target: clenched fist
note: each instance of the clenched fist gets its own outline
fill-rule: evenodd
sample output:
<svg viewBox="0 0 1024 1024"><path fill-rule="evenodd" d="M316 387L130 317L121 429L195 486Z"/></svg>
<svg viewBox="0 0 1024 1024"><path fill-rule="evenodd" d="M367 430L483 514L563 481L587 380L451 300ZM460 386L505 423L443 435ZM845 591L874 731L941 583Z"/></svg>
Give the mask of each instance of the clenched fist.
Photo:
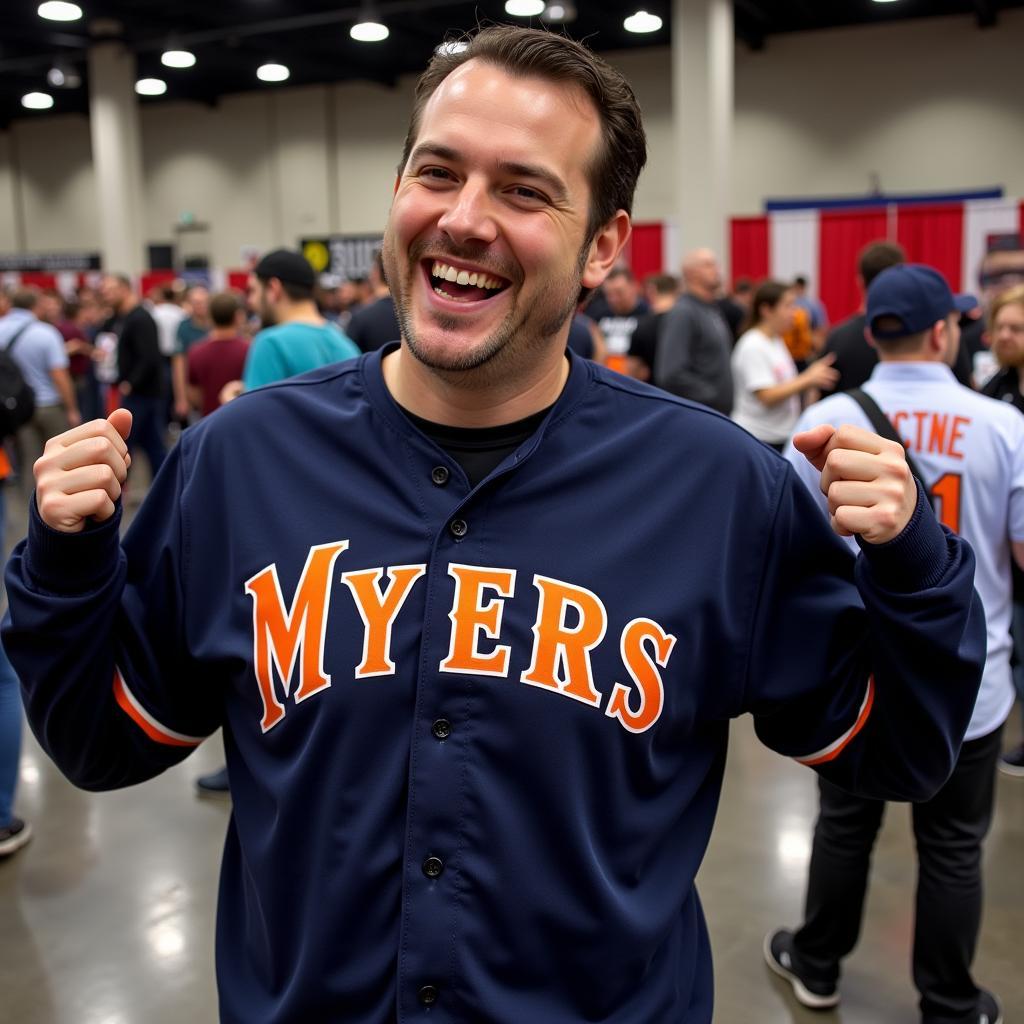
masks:
<svg viewBox="0 0 1024 1024"><path fill-rule="evenodd" d="M102 522L113 515L131 461L126 442L131 429L132 415L125 409L117 409L105 420L92 420L51 439L46 444L43 456L35 462L36 502L40 516L48 526L62 532L75 533L81 531L90 517Z"/></svg>
<svg viewBox="0 0 1024 1024"><path fill-rule="evenodd" d="M882 544L896 537L908 523L917 505L917 486L908 465L902 445L857 427L845 425L837 429L827 423L793 436L793 445L821 474L821 490L826 495L833 529L841 536L859 535L869 543Z"/></svg>

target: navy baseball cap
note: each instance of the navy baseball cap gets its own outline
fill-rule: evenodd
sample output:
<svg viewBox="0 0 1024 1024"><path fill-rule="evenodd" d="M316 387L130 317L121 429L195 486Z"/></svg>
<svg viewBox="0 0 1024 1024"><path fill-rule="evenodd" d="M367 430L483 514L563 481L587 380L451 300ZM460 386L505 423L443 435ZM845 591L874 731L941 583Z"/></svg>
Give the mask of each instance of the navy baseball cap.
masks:
<svg viewBox="0 0 1024 1024"><path fill-rule="evenodd" d="M979 304L974 296L966 294L954 294L940 273L931 267L920 264L900 264L886 269L874 279L868 289L866 318L873 335L881 339L901 338L924 331L953 312L967 312ZM875 321L881 317L895 317L903 325L897 329L882 331L874 329Z"/></svg>

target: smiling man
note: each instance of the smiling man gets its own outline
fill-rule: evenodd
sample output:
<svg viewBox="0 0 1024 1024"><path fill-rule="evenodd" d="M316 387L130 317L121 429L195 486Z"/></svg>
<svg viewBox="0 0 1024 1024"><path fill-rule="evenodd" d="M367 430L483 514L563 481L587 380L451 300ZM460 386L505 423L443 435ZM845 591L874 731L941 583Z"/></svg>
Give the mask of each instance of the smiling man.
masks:
<svg viewBox="0 0 1024 1024"><path fill-rule="evenodd" d="M4 633L37 735L66 774L81 787L104 789L140 782L179 761L222 724L234 803L220 891L217 967L222 1021L267 1024L437 1022L709 1024L713 1016L710 947L694 884L720 793L730 718L751 711L762 740L842 784L883 797L919 797L940 787L952 765L977 692L985 640L969 549L935 523L898 447L864 431L820 427L798 439L834 504L833 527L863 542L855 561L787 463L723 417L566 354L566 336L577 299L607 276L628 237L633 191L646 154L638 107L625 79L581 46L557 34L499 26L477 33L464 53L436 57L420 82L385 237L384 262L402 327L402 343L247 394L183 435L122 544L117 537L130 419L119 412L60 436L40 462L30 532L7 572L12 617Z"/></svg>

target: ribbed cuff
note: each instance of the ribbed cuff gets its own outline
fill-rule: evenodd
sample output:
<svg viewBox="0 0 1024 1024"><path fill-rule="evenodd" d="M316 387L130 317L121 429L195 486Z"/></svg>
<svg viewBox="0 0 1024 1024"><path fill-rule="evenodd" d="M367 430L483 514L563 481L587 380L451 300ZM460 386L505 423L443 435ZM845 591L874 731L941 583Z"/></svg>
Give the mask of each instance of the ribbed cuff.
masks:
<svg viewBox="0 0 1024 1024"><path fill-rule="evenodd" d="M82 532L68 533L52 529L39 516L34 492L30 502L25 567L35 586L52 594L80 594L95 590L111 576L117 564L120 541L121 501L117 502L114 516L102 523L89 522Z"/></svg>
<svg viewBox="0 0 1024 1024"><path fill-rule="evenodd" d="M870 566L871 574L880 585L893 592L912 593L934 587L941 581L949 566L950 554L946 534L939 522L919 481L917 485L918 495L916 508L909 522L897 537L883 544L872 544L857 536L857 541Z"/></svg>

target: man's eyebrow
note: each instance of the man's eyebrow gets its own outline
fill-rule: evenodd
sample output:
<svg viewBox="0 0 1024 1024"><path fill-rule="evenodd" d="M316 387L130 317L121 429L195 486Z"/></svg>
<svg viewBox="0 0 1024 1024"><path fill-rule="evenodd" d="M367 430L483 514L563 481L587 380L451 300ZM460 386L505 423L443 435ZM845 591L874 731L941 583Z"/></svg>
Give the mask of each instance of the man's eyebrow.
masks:
<svg viewBox="0 0 1024 1024"><path fill-rule="evenodd" d="M556 203L568 203L568 190L561 178L552 171L540 165L525 163L517 161L500 161L496 167L503 174L516 177L530 178L543 183ZM453 163L459 163L463 158L460 152L448 146L439 143L426 142L416 145L410 156L408 164L413 164L420 159L431 156Z"/></svg>
<svg viewBox="0 0 1024 1024"><path fill-rule="evenodd" d="M564 203L568 201L568 190L562 180L553 172L539 165L529 164L513 161L505 161L498 164L502 173L512 176L530 178L543 182L555 203Z"/></svg>

